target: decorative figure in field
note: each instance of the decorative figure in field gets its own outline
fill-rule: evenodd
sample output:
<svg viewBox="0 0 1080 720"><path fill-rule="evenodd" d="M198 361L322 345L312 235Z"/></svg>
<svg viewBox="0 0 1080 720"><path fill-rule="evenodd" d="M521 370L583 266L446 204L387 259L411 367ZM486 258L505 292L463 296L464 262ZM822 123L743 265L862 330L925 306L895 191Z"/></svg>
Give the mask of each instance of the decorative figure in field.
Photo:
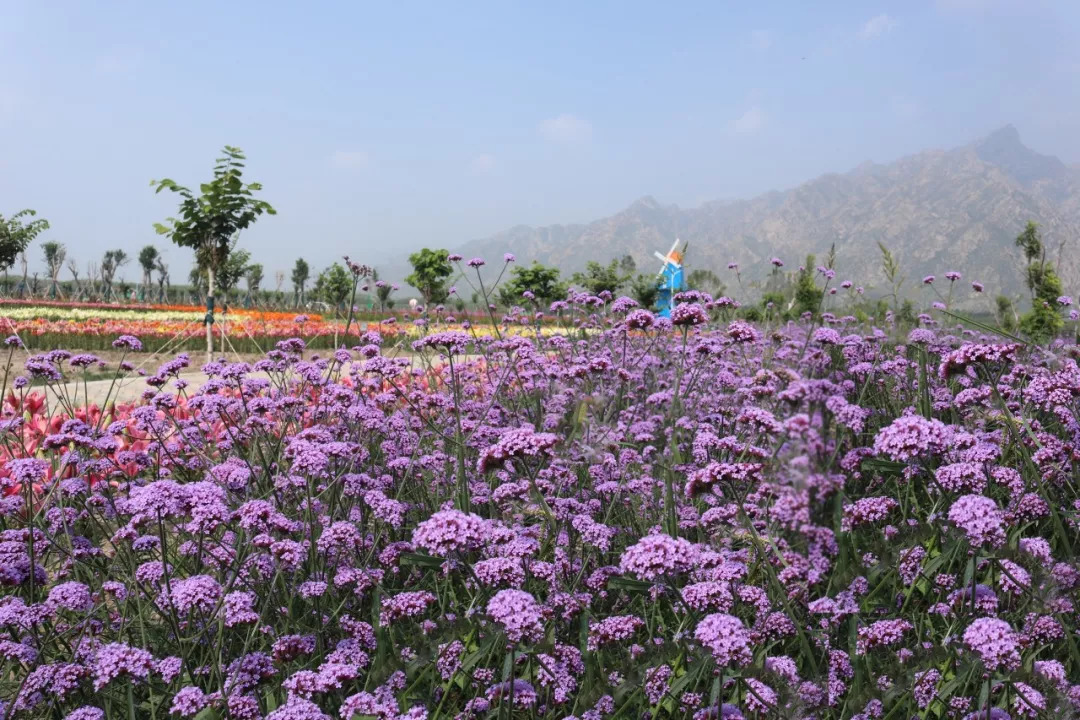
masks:
<svg viewBox="0 0 1080 720"><path fill-rule="evenodd" d="M658 314L663 317L669 317L674 305L674 295L685 289L683 261L689 243L683 243L680 251L679 246L681 241L677 238L667 254L663 255L658 252L653 254L663 262L657 277L658 284L657 309Z"/></svg>

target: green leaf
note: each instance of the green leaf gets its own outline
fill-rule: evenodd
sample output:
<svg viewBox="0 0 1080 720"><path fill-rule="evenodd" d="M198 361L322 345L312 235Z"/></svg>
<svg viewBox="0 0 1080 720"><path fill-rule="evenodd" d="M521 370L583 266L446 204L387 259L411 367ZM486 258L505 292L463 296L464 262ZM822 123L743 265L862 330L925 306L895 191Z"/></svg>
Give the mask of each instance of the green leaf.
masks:
<svg viewBox="0 0 1080 720"><path fill-rule="evenodd" d="M616 576L609 579L608 584L609 587L623 588L630 592L641 593L648 593L654 584L630 578L623 576Z"/></svg>
<svg viewBox="0 0 1080 720"><path fill-rule="evenodd" d="M898 475L902 474L907 465L904 463L875 458L870 458L862 462L861 469L868 472L875 472L884 475Z"/></svg>

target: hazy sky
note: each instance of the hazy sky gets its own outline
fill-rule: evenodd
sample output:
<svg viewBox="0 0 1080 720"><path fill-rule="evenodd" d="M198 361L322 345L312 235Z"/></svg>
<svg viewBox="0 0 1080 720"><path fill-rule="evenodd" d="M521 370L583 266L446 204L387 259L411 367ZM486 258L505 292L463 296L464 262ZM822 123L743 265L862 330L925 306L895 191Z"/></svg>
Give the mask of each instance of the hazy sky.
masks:
<svg viewBox="0 0 1080 720"><path fill-rule="evenodd" d="M317 269L344 253L374 262L424 244L451 248L516 224L582 222L612 214L644 194L685 206L790 186L825 172L846 170L864 160L887 161L924 148L962 145L1011 121L1029 146L1073 163L1080 158L1080 1L958 0L883 2L471 2L81 2L0 0L0 214L34 207L54 225L50 234L82 262L116 246L135 254L147 242L163 243L150 226L175 209L175 197L153 195L148 181L165 176L193 186L208 178L219 147L240 145L249 155L250 177L265 184L264 197L280 210L241 238L272 277L301 254ZM188 251L169 249L175 281L187 274Z"/></svg>

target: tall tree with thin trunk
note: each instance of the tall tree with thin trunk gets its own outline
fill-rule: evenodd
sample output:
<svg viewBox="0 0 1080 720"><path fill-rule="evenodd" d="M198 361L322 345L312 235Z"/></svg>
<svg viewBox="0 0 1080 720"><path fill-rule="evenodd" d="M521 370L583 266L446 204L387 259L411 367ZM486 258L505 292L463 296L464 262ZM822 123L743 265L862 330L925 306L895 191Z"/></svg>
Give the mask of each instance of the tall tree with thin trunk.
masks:
<svg viewBox="0 0 1080 720"><path fill-rule="evenodd" d="M168 265L165 264L163 256L159 254L155 268L158 274L158 302L167 302L168 298L169 282Z"/></svg>
<svg viewBox="0 0 1080 720"><path fill-rule="evenodd" d="M255 193L263 189L260 183L243 183L242 176L245 157L238 147L225 146L222 157L216 161L213 180L200 186L198 197L187 188L170 179L151 182L158 192L168 190L181 196L179 217L168 218L166 222L155 224L157 232L168 237L177 245L195 250L197 264L207 270L207 311L204 321L206 327L207 361L212 357L215 276L225 264L236 237L264 213L272 215L277 213L270 204L255 197Z"/></svg>
<svg viewBox="0 0 1080 720"><path fill-rule="evenodd" d="M114 281L116 273L121 267L127 263L128 259L126 252L120 249L107 251L103 257L101 265L101 274L103 289L104 301L108 302L112 298Z"/></svg>
<svg viewBox="0 0 1080 720"><path fill-rule="evenodd" d="M294 290L294 305L298 306L304 301L304 292L306 283L310 275L310 270L309 266L303 258L298 258L292 271L291 278Z"/></svg>
<svg viewBox="0 0 1080 720"><path fill-rule="evenodd" d="M152 245L146 245L141 250L138 257L138 261L143 272L143 276L140 293L140 298L143 302L147 300L149 291L152 285L152 275L157 265L160 255L158 249Z"/></svg>
<svg viewBox="0 0 1080 720"><path fill-rule="evenodd" d="M79 274L77 262L73 259L69 259L67 266L73 277L72 288L73 286L73 296L79 300L83 299L83 294L82 287L79 280Z"/></svg>
<svg viewBox="0 0 1080 720"><path fill-rule="evenodd" d="M64 261L66 257L66 248L60 243L53 241L42 243L43 256L50 275L51 282L49 292L50 297L57 297L59 289L58 279L63 266Z"/></svg>

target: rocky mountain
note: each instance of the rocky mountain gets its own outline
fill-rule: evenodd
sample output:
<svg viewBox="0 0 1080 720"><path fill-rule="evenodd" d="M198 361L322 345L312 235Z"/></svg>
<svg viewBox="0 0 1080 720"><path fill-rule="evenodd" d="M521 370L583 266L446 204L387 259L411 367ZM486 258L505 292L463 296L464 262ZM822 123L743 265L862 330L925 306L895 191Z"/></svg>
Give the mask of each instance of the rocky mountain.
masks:
<svg viewBox="0 0 1080 720"><path fill-rule="evenodd" d="M838 274L870 288L883 285L878 242L884 243L902 263L910 291L916 292L919 278L955 269L985 285L989 294L1025 295L1014 239L1029 219L1039 222L1052 257L1059 260L1067 289L1077 288L1080 270L1080 168L1028 149L1021 141L1018 131L1011 124L972 144L950 150L928 150L888 164L865 163L845 174L827 174L786 191L772 192L746 200L713 202L688 210L644 196L616 215L583 225L519 226L464 246L463 255L496 258L509 250L524 262L533 259L560 267L565 273L581 269L588 260L606 261L629 253L642 269L654 267L653 251L666 251L676 237L690 242L687 266L709 268L728 279L727 263L738 262L746 279L765 275L770 257L779 256L790 266L800 264L809 252L822 256L835 242Z"/></svg>

